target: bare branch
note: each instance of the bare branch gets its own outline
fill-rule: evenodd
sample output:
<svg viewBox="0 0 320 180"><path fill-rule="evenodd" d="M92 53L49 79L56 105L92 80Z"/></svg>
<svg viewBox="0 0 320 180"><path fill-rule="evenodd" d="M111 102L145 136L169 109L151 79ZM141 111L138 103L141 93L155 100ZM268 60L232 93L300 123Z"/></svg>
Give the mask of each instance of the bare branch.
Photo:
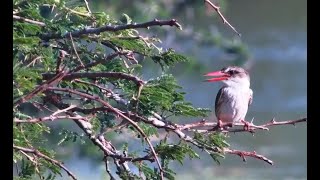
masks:
<svg viewBox="0 0 320 180"><path fill-rule="evenodd" d="M63 165L64 164L60 162L47 156L43 154L37 150L35 149L31 149L17 146L13 145L13 148L22 152L27 153L31 153L39 157L43 158L48 161L58 166L64 170L71 178L75 180L77 179L74 174Z"/></svg>
<svg viewBox="0 0 320 180"><path fill-rule="evenodd" d="M279 121L277 121L279 122L275 121L275 118L273 118L270 122L260 126L266 127L270 126L285 125L290 124L295 125L297 123L303 122L307 122L307 118L303 118L296 120Z"/></svg>
<svg viewBox="0 0 320 180"><path fill-rule="evenodd" d="M73 37L77 38L83 35L90 34L99 34L106 31L111 31L113 32L128 29L148 28L152 26L174 26L180 29L182 29L180 24L174 19L168 20L159 20L155 19L155 20L143 23L138 23L140 24L134 23L135 24L117 25L113 26L109 25L101 26L103 27L93 28L89 27L78 30L72 32L68 32L63 35L59 33L49 33L43 34L41 35L41 39L46 40L52 39L56 39L69 38L69 34L71 33Z"/></svg>
<svg viewBox="0 0 320 180"><path fill-rule="evenodd" d="M25 22L33 24L40 26L46 26L45 23L38 21L33 20L22 17L21 16L13 15L13 20Z"/></svg>
<svg viewBox="0 0 320 180"><path fill-rule="evenodd" d="M243 161L246 162L245 156L252 157L262 160L266 162L271 165L273 165L273 161L272 161L265 157L256 153L255 151L253 152L242 151L238 150L234 150L226 148L225 147L224 152L230 154L234 154L238 155L243 158Z"/></svg>
<svg viewBox="0 0 320 180"><path fill-rule="evenodd" d="M224 24L227 24L234 32L238 34L238 36L240 36L242 35L238 32L237 31L226 19L220 11L220 7L214 4L209 0L204 0L204 2L209 4L218 14L221 18Z"/></svg>
<svg viewBox="0 0 320 180"><path fill-rule="evenodd" d="M116 180L114 176L112 174L109 168L109 162L106 158L105 162L106 170L110 177L110 180Z"/></svg>

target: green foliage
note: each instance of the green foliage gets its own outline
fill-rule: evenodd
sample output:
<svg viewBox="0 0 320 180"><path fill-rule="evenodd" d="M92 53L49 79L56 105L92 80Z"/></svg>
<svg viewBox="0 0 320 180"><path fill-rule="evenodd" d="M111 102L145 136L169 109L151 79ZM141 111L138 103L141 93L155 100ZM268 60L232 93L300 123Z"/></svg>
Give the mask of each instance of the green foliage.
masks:
<svg viewBox="0 0 320 180"><path fill-rule="evenodd" d="M189 60L188 58L175 52L173 49L169 49L168 51L164 52L159 55L155 55L151 57L156 63L159 63L162 68L164 68L166 64L166 66L172 66L177 63L182 62L188 62Z"/></svg>
<svg viewBox="0 0 320 180"><path fill-rule="evenodd" d="M214 161L218 164L220 164L220 158L224 158L223 154L221 152L224 147L229 147L230 145L225 141L226 137L221 133L214 132L212 133L205 134L199 133L195 133L194 138L198 142L206 147L216 147L217 149L217 151L213 151L209 149L206 149L206 150L210 155Z"/></svg>
<svg viewBox="0 0 320 180"><path fill-rule="evenodd" d="M59 132L59 135L63 136L61 140L57 143L57 145L61 145L63 142L67 142L70 141L75 142L79 139L82 144L86 143L85 142L83 139L83 135L79 135L77 132L66 130L61 130L63 131Z"/></svg>
<svg viewBox="0 0 320 180"><path fill-rule="evenodd" d="M146 124L142 122L140 122L139 125L141 128L145 133L148 137L154 136L159 137L158 130L158 129L150 125ZM143 141L143 138L142 139Z"/></svg>
<svg viewBox="0 0 320 180"><path fill-rule="evenodd" d="M162 160L176 160L182 165L183 165L183 161L185 157L185 156L189 156L190 159L196 158L200 158L198 154L187 144L182 142L178 144L168 144L163 141L161 141L159 145L156 148L157 153L159 153Z"/></svg>

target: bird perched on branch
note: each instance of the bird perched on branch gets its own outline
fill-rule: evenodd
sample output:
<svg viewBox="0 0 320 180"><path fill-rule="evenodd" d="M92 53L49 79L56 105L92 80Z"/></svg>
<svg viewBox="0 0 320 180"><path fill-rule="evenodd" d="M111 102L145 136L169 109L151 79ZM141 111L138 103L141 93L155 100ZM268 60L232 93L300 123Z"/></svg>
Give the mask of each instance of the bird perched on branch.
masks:
<svg viewBox="0 0 320 180"><path fill-rule="evenodd" d="M219 91L216 97L215 102L215 112L218 122L217 126L213 129L228 127L226 126L232 127L233 123L240 122L244 123L244 128L248 130L249 128L249 122L245 121L245 117L247 113L249 105L252 103L253 92L250 88L250 77L248 72L240 67L234 66L230 66L221 69L221 70L205 74L205 76L216 76L213 78L205 80L208 82L213 82L222 81L224 85Z"/></svg>

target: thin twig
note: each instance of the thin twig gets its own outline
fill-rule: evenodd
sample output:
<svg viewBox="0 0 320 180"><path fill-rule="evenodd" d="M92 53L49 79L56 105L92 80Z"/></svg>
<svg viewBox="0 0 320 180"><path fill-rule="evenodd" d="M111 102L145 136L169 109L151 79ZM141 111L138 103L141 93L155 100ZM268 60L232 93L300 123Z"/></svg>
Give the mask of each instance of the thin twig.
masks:
<svg viewBox="0 0 320 180"><path fill-rule="evenodd" d="M14 15L13 16L13 20L15 20L29 23L34 24L40 26L46 26L46 24L42 22L28 19L20 16Z"/></svg>
<svg viewBox="0 0 320 180"><path fill-rule="evenodd" d="M105 162L106 170L110 177L110 180L116 180L112 174L109 168L109 162L105 157Z"/></svg>
<svg viewBox="0 0 320 180"><path fill-rule="evenodd" d="M86 14L84 13L79 12L64 6L63 8L68 11L70 12L78 15L87 17L91 17L91 15L87 13Z"/></svg>
<svg viewBox="0 0 320 180"><path fill-rule="evenodd" d="M90 11L89 5L87 1L88 0L84 0L85 3L88 11L90 15L91 13L92 15L91 9Z"/></svg>
<svg viewBox="0 0 320 180"><path fill-rule="evenodd" d="M34 66L37 60L40 60L41 63L42 56L38 56L32 60L27 66L26 64L26 67L30 67L32 64Z"/></svg>
<svg viewBox="0 0 320 180"><path fill-rule="evenodd" d="M204 0L204 2L209 4L218 14L221 18L224 24L227 24L232 30L238 34L238 36L241 36L241 34L229 23L220 11L220 7L214 4L209 0Z"/></svg>
<svg viewBox="0 0 320 180"><path fill-rule="evenodd" d="M34 159L34 157L29 156L27 153L21 150L19 151L26 156L28 160L32 162L33 164L37 164Z"/></svg>
<svg viewBox="0 0 320 180"><path fill-rule="evenodd" d="M86 34L99 34L106 31L110 31L114 32L127 29L147 28L151 27L152 26L163 26L165 25L170 26L174 26L180 29L182 29L180 24L174 19L168 20L159 20L155 19L155 20L143 23L137 23L122 25L114 25L116 26L106 25L101 27L93 28L89 27L78 30L72 32L68 32L62 35L59 33L49 33L43 34L39 37L44 40L55 39L68 38L70 33L72 34L72 37L79 37Z"/></svg>
<svg viewBox="0 0 320 180"><path fill-rule="evenodd" d="M53 117L59 114L67 111L71 109L73 109L78 106L74 105L70 105L70 106L64 109L60 110L58 110L51 115L49 116Z"/></svg>
<svg viewBox="0 0 320 180"><path fill-rule="evenodd" d="M277 121L279 122L275 121L275 119L274 117L271 121L263 125L260 125L264 127L272 126L283 125L290 124L295 125L297 123L303 122L307 122L307 118L303 118L296 120L279 121Z"/></svg>
<svg viewBox="0 0 320 180"><path fill-rule="evenodd" d="M58 166L64 170L71 178L75 180L77 179L73 173L69 170L60 162L47 156L43 154L37 150L36 149L32 149L21 147L14 145L13 144L13 148L17 150L18 150L22 151L20 152L31 153L39 157L43 158L48 161Z"/></svg>
<svg viewBox="0 0 320 180"><path fill-rule="evenodd" d="M72 35L73 34L69 33L73 48L74 51L76 55L79 62L80 62L80 66L83 67L84 67L84 65L81 60L81 59L78 54L73 40Z"/></svg>

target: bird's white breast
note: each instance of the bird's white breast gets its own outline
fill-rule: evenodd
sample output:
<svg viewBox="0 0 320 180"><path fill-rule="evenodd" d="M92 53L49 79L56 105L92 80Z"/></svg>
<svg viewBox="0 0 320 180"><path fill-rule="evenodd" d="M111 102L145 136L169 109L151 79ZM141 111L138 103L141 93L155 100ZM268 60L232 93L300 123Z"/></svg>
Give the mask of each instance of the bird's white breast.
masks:
<svg viewBox="0 0 320 180"><path fill-rule="evenodd" d="M249 99L251 95L250 93L252 92L250 88L237 88L228 86L222 88L222 93L220 98L221 102L219 106L216 110L216 114L217 118L224 122L237 122L241 120L245 120L245 117L248 109L248 105Z"/></svg>

